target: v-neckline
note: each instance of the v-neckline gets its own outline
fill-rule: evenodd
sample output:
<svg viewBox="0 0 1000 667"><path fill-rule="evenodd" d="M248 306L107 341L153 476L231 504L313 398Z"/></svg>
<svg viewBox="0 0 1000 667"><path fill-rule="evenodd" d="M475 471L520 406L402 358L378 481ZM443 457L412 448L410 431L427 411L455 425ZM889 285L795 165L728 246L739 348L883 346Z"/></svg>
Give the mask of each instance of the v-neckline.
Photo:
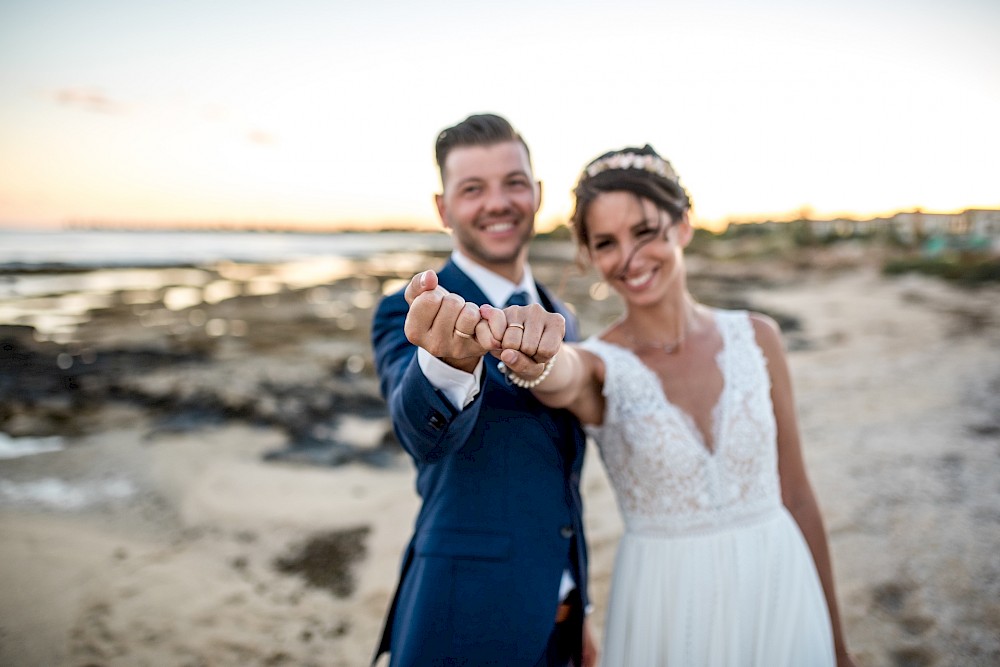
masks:
<svg viewBox="0 0 1000 667"><path fill-rule="evenodd" d="M718 318L713 318L722 340L722 346L715 356L715 364L722 377L722 387L710 412L710 433L712 440L710 447L703 431L699 428L698 423L689 412L670 400L659 376L653 369L643 362L639 355L629 348L598 338L602 343L622 350L646 373L650 376L658 391L664 405L669 409L674 411L678 419L691 436L694 444L709 458L715 459L724 441L719 436L723 431L721 427L726 415L725 404L729 382L726 374L728 342L724 327L720 326Z"/></svg>

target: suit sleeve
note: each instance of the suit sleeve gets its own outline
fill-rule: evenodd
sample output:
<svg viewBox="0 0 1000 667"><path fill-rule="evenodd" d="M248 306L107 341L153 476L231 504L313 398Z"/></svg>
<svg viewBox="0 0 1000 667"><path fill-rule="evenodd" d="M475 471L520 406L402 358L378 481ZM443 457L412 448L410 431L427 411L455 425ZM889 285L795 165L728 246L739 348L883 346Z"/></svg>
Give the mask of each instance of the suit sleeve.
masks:
<svg viewBox="0 0 1000 667"><path fill-rule="evenodd" d="M409 306L400 291L384 298L377 309L372 326L372 340L375 365L380 381L381 392L387 403L395 432L404 449L418 462L431 463L461 448L471 436L482 405L482 390L465 410L457 411L442 392L433 386L420 369L416 353L417 348L405 337L404 325Z"/></svg>

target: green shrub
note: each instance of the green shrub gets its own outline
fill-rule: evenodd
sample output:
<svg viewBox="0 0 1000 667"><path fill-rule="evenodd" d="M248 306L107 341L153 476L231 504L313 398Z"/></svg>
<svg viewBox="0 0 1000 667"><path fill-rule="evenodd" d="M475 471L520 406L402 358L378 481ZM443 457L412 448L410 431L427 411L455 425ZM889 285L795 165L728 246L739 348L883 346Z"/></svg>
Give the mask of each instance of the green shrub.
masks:
<svg viewBox="0 0 1000 667"><path fill-rule="evenodd" d="M952 281L968 284L975 284L1000 280L1000 258L973 254L963 254L950 256L932 257L908 257L889 260L883 266L883 274L888 275L897 275L909 272L913 272L940 277Z"/></svg>

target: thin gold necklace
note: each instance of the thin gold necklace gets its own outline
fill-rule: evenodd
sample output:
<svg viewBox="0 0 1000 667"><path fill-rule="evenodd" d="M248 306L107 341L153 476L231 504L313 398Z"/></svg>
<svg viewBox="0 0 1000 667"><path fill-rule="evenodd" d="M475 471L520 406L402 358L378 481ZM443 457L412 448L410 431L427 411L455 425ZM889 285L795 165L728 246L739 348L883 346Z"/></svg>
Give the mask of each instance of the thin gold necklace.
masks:
<svg viewBox="0 0 1000 667"><path fill-rule="evenodd" d="M634 348L641 349L655 349L669 355L677 352L685 340L686 336L686 327L675 341L662 343L661 342L645 341L639 340L629 332L624 333L627 339Z"/></svg>

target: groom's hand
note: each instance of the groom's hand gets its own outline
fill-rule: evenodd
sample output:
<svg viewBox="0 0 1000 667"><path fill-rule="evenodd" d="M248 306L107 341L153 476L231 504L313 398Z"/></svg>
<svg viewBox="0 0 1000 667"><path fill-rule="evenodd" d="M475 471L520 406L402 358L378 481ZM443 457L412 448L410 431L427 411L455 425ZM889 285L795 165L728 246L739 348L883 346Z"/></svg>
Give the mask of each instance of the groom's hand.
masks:
<svg viewBox="0 0 1000 667"><path fill-rule="evenodd" d="M404 325L404 333L410 342L452 366L468 372L474 370L481 357L488 352L499 347L499 343L494 339L489 324L483 321L479 307L446 290L439 285L435 271L428 270L414 276L404 293L404 297L410 306Z"/></svg>

